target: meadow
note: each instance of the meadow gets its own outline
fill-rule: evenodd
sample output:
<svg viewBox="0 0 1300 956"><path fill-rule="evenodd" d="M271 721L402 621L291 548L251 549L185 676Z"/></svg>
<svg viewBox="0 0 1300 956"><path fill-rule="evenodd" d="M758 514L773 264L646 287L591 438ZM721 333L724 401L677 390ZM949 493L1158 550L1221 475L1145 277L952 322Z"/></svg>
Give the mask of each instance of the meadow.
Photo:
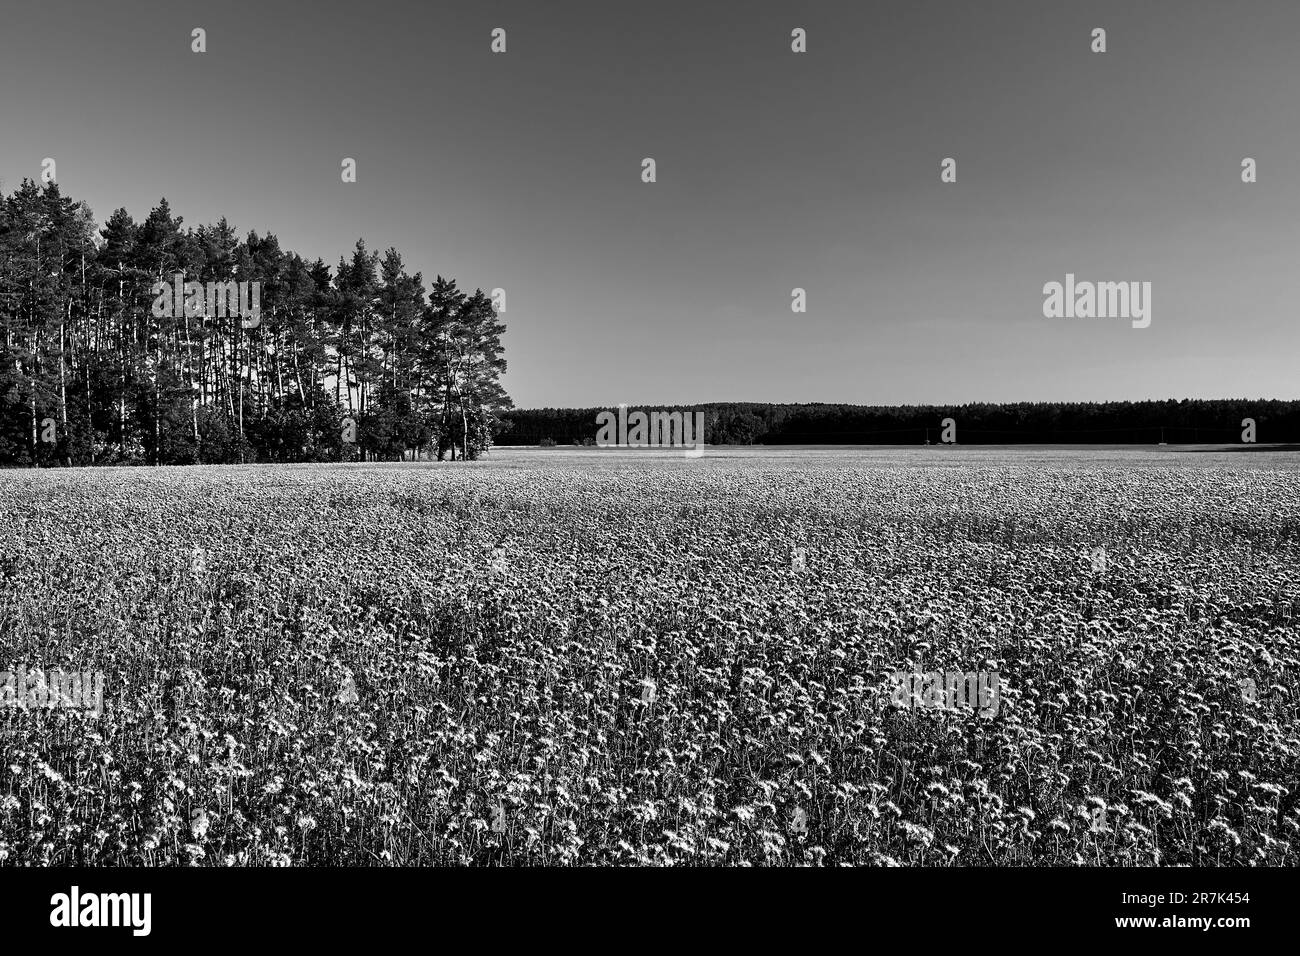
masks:
<svg viewBox="0 0 1300 956"><path fill-rule="evenodd" d="M693 462L662 452L496 449L485 461L400 465L149 468L0 471L0 668L103 672L103 713L67 707L0 706L0 861L7 865L1022 865L1298 865L1299 861L1300 454L1175 449L934 449L718 449ZM996 672L1001 694L996 714L897 705L891 673Z"/></svg>

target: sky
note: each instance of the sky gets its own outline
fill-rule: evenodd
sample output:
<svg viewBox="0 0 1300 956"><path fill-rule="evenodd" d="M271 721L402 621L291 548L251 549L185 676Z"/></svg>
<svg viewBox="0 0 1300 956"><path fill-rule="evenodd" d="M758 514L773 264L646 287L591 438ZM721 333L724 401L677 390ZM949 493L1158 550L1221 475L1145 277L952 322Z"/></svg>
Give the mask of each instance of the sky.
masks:
<svg viewBox="0 0 1300 956"><path fill-rule="evenodd" d="M756 401L885 404L1210 398L1300 398L1300 334L1293 289L1300 235L1300 4L1293 0L1096 2L887 0L867 2L480 0L457 2L73 2L46 0L0 9L0 182L7 193L54 157L62 190L89 203L100 224L121 205L140 221L163 196L188 226L227 217L240 231L274 232L284 248L334 264L362 237L371 249L398 248L411 271L454 277L462 288L505 289L506 388L520 407ZM1044 284L1076 280L1151 282L1151 326L1136 330L1127 319L1044 317ZM1241 182L1242 158L1256 159L1258 182ZM940 162L956 159L957 182L940 182ZM342 183L343 158L357 160L357 182ZM206 30L207 53L192 53L192 29ZM791 311L793 288L806 289L806 313ZM506 30L506 53L492 53L492 29ZM806 30L807 53L791 51L793 29ZM1095 27L1106 29L1106 53L1091 52ZM656 182L641 181L645 157L656 160Z"/></svg>

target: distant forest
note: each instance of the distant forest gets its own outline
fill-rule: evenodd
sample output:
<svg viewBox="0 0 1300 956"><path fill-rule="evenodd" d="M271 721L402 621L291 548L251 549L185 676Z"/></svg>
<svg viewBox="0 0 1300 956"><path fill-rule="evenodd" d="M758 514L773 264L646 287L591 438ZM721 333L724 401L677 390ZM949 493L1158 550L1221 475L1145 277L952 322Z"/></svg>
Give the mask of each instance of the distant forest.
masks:
<svg viewBox="0 0 1300 956"><path fill-rule="evenodd" d="M362 241L333 267L282 249L273 234L239 236L227 220L185 228L164 199L140 223L120 208L99 228L87 206L63 194L56 183L24 182L10 196L0 195L0 465L21 466L221 463L267 461L391 460L422 454L476 459L504 426L496 413L511 404L499 381L506 366L500 339L504 329L491 299L480 290L468 294L440 275L426 288L421 272L410 273L398 251L370 252Z"/></svg>
<svg viewBox="0 0 1300 956"><path fill-rule="evenodd" d="M867 406L832 404L713 403L694 406L632 406L647 411L704 411L706 444L839 444L906 445L940 442L944 435L944 419L952 419L955 443L968 445L1032 443L1093 444L1209 444L1240 443L1252 437L1259 443L1291 443L1300 441L1300 401L1222 399L1141 402L973 404L957 406ZM502 414L513 426L497 440L502 445L583 444L594 440L597 432L596 416L603 408L567 409L515 409ZM1243 421L1253 419L1253 436Z"/></svg>

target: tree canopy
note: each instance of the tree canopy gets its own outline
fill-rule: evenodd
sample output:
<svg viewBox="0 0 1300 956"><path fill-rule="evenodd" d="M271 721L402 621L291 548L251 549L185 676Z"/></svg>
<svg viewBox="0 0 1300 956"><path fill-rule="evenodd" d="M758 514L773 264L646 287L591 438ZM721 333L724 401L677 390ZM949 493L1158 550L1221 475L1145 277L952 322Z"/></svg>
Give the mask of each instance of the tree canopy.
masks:
<svg viewBox="0 0 1300 956"><path fill-rule="evenodd" d="M10 196L0 195L0 465L174 464L268 461L391 460L423 454L474 459L489 448L511 402L499 380L506 367L501 340L504 328L490 298L478 289L469 294L439 274L427 292L421 272L410 273L397 249L371 253L362 240L333 268L282 249L275 235L250 232L241 240L229 221L187 228L164 199L138 224L124 208L115 210L99 230L87 205L65 196L56 183L23 182ZM227 309L222 286L241 292L232 302L257 305L253 312Z"/></svg>

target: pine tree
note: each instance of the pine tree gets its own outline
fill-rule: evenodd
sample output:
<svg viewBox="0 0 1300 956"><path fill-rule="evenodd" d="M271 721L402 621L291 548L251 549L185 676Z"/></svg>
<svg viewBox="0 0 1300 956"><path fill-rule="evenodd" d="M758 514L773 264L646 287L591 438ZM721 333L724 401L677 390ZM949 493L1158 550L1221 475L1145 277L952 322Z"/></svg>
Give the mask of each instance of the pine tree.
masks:
<svg viewBox="0 0 1300 956"><path fill-rule="evenodd" d="M395 248L378 257L361 240L335 270L282 250L275 236L250 232L242 242L228 220L187 229L164 198L139 225L124 209L114 210L97 235L91 210L65 196L55 184L39 186L27 179L10 197L0 196L0 463L71 464L324 460L343 455L338 426L345 414L357 418L366 456L395 459L431 445L440 457L474 458L487 448L509 401L501 387L500 324L483 292L468 297L440 276L426 299L422 273L410 274ZM215 306L208 283L258 283L261 312L257 324Z"/></svg>

